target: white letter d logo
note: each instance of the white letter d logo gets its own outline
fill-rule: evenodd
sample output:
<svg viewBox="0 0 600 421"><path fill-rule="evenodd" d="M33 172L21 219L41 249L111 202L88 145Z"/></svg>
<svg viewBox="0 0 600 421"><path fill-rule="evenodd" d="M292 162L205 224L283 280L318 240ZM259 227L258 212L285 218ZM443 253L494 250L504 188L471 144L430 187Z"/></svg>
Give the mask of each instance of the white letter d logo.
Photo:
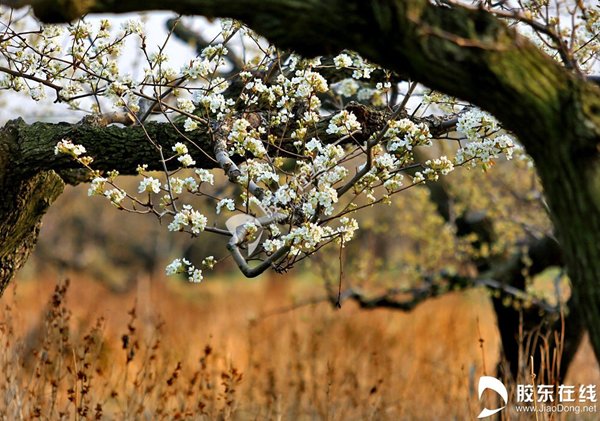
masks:
<svg viewBox="0 0 600 421"><path fill-rule="evenodd" d="M508 395L507 390L503 383L494 377L488 376L483 376L479 378L478 391L479 398L481 401L482 394L486 389L490 389L494 391L501 396L504 402L504 406L500 408L496 409L492 409L484 408L478 416L477 418L485 418L495 414L505 408L508 401Z"/></svg>

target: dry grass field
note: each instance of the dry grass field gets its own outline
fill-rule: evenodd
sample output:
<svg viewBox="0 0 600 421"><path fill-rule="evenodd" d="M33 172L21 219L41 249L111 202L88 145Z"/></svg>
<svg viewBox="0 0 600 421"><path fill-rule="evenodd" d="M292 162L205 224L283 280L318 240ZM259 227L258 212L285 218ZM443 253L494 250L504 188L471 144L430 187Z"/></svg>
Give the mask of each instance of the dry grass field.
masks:
<svg viewBox="0 0 600 421"><path fill-rule="evenodd" d="M241 280L211 281L196 286L169 280L140 280L134 292L115 295L100 283L78 275L56 287L56 273L37 279L18 282L2 297L0 317L0 419L91 419L350 420L473 420L481 409L476 390L479 375L493 375L500 352L493 311L482 292L472 291L428 301L409 314L383 310L365 311L348 302L339 311L324 303L289 308L307 297L318 297L322 290L314 280L277 277L255 281ZM587 342L578 354L566 384L599 383L600 374Z"/></svg>

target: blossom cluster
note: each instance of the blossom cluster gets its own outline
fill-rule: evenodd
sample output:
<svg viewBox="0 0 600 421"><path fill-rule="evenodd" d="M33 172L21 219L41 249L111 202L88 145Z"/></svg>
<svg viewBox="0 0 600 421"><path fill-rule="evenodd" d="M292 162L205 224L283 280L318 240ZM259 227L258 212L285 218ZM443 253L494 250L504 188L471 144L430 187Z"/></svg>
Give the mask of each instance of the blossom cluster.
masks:
<svg viewBox="0 0 600 421"><path fill-rule="evenodd" d="M462 133L470 140L476 140L486 134L492 133L498 130L498 122L492 115L476 108L472 108L460 114L456 127L458 131Z"/></svg>
<svg viewBox="0 0 600 421"><path fill-rule="evenodd" d="M247 153L250 153L258 158L264 157L266 155L266 151L260 137L266 131L262 126L257 129L252 128L250 122L243 118L235 120L227 138L231 145L230 153L231 155L238 154L243 156Z"/></svg>
<svg viewBox="0 0 600 421"><path fill-rule="evenodd" d="M104 99L113 107L135 114L135 118L155 118L140 111L151 90L165 121L171 122L180 135L178 142L160 146L163 174L148 171L148 166L140 165L137 195L116 185L117 173L93 173L88 195L103 197L116 207L138 213L150 213L167 222L167 230L197 236L209 231L233 237L244 234L228 247L249 250L262 260L280 256L272 265L285 270L299 258L309 256L331 241L343 246L354 238L359 223L351 216L357 207L389 202L391 196L411 186L448 175L459 166L486 165L502 155L509 159L518 147L515 140L502 129L494 117L478 109L464 107L457 100L420 88L426 108L432 105L457 117L456 131L462 136L454 155L442 148L430 148L432 158L418 163L416 149L435 146L431 130L431 115L415 107L411 115L407 104L413 88L348 50L332 58L304 59L295 54L282 55L271 46L264 48L257 36L236 21L224 20L220 42L208 46L177 69L170 65L170 57L161 49L146 52L143 76L136 79L122 71L111 57L128 38L139 39L145 50L143 26L130 20L115 33L106 21L97 28L81 22L68 29L75 41L69 53L80 60L89 73L74 71L75 76L60 88L61 99L77 106L80 96L92 91L92 74L97 75L92 112L104 112ZM195 142L196 138L225 142L227 157L215 161L236 189L210 188L215 180L214 171L194 167L213 158L214 151L201 149L206 142ZM168 275L183 274L192 282L199 282L216 261L210 256L198 268L185 259L176 259L165 268ZM68 65L54 59L61 49L59 28L47 27L46 43L48 65L56 69L49 81L57 84ZM244 58L242 64L229 60L235 47L227 41L239 30L255 41L260 53ZM89 167L85 148L65 139L56 145L56 153L68 154ZM386 120L382 123L360 117L347 105L352 100L363 104ZM93 63L85 56L91 41L100 59ZM15 77L8 82L16 86L24 82ZM343 77L327 76L333 68ZM32 96L41 97L33 86Z"/></svg>
<svg viewBox="0 0 600 421"><path fill-rule="evenodd" d="M456 165L467 164L472 167L482 164L489 164L492 160L497 159L503 154L507 160L512 159L514 151L520 149L519 145L515 143L514 139L506 133L492 138L485 138L481 140L469 142L457 151L456 156Z"/></svg>
<svg viewBox="0 0 600 421"><path fill-rule="evenodd" d="M198 211L193 209L191 205L187 204L183 204L183 209L175 214L172 221L168 226L169 231L183 231L188 226L192 234L197 235L201 233L206 227L208 221L207 217Z"/></svg>
<svg viewBox="0 0 600 421"><path fill-rule="evenodd" d="M178 141L171 149L178 155L177 159L183 167L188 167L192 166L196 164L196 162L191 156L186 145Z"/></svg>
<svg viewBox="0 0 600 421"><path fill-rule="evenodd" d="M291 78L284 74L279 74L275 79L275 83L267 83L256 77L246 82L244 91L240 95L240 99L249 107L265 103L274 110L269 122L270 126L276 126L287 123L293 115L294 108L301 102L307 108L299 120L301 124L314 123L319 120L318 111L322 103L316 94L326 93L329 89L328 83L322 75L308 67L303 69L295 69ZM294 68L300 65L296 62L292 61Z"/></svg>
<svg viewBox="0 0 600 421"><path fill-rule="evenodd" d="M341 135L348 135L360 130L361 126L357 119L356 115L349 111L343 110L332 117L327 128L326 133L330 134Z"/></svg>
<svg viewBox="0 0 600 421"><path fill-rule="evenodd" d="M275 238L267 239L263 244L264 250L268 253L272 253L285 246L290 247L291 254L304 253L310 253L316 250L322 242L337 239L342 245L346 242L350 241L354 236L355 232L358 228L358 223L354 218L341 217L339 226L335 228L328 226L324 226L309 222L304 223L299 226L295 227L287 234Z"/></svg>
<svg viewBox="0 0 600 421"><path fill-rule="evenodd" d="M497 121L493 116L476 108L472 108L464 112L458 117L457 130L466 136L467 142L456 152L455 165L467 165L473 167L480 165L487 165L502 155L508 160L512 159L513 153L520 148L513 138L501 130Z"/></svg>
<svg viewBox="0 0 600 421"><path fill-rule="evenodd" d="M168 266L167 264L165 271L167 276L179 274L186 274L190 282L195 283L200 283L204 279L203 276L202 270L197 268L186 259L178 259L173 260Z"/></svg>
<svg viewBox="0 0 600 421"><path fill-rule="evenodd" d="M87 151L83 145L73 144L72 140L65 139L60 140L55 147L55 155L62 154L67 154L72 156L75 158L79 157Z"/></svg>
<svg viewBox="0 0 600 421"><path fill-rule="evenodd" d="M397 120L392 120L388 122L388 127L384 138L387 142L387 150L397 155L403 155L406 151L410 151L417 146L431 146L431 135L428 126L424 123L415 123L407 118Z"/></svg>
<svg viewBox="0 0 600 421"><path fill-rule="evenodd" d="M432 159L425 161L425 168L421 171L416 172L413 182L418 183L425 180L433 181L437 181L441 175L447 175L454 170L454 165L452 161L445 156L441 156L438 158Z"/></svg>

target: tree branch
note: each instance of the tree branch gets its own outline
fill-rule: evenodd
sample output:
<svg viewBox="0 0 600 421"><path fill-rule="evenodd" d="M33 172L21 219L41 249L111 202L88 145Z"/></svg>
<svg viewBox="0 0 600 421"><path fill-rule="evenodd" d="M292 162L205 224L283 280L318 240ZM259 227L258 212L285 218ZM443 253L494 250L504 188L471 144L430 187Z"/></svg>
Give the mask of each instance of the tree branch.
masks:
<svg viewBox="0 0 600 421"><path fill-rule="evenodd" d="M560 309L560 305L551 305L546 300L535 297L520 288L513 286L511 282L517 272L521 274L524 268L525 257L531 258L533 264L529 269L532 276L536 275L551 266L559 266L563 264L559 246L554 239L546 236L538 240L532 240L525 250L515 254L506 261L492 266L489 270L476 276L472 277L442 272L434 276L425 276L423 285L417 288L401 289L391 289L378 296L368 296L358 289L350 288L343 292L341 296L342 301L349 299L356 301L362 308L391 308L408 312L427 299L439 296L449 292L468 289L479 286L483 286L491 290L498 290L505 296L509 296L516 300L529 303L535 307L548 313L557 313ZM331 300L337 300L337 293L329 293ZM399 295L409 296L403 300L397 299Z"/></svg>
<svg viewBox="0 0 600 421"><path fill-rule="evenodd" d="M87 1L67 0L32 0L24 3L32 4L37 16L48 22L70 21L86 13L121 13L145 10L172 10L182 14L199 14L211 17L231 17L241 20L282 48L290 48L308 56L332 54L344 49L351 49L387 68L409 76L430 87L470 101L495 114L507 127L518 134L530 153L547 146L541 139L562 129L553 120L539 117L557 113L576 95L600 97L597 87L565 69L487 11L454 5L437 6L426 0L339 1L327 0L297 2L289 0L231 0L227 2L216 0L184 0L167 2L156 0ZM519 115L515 115L513 106L516 102L522 104Z"/></svg>
<svg viewBox="0 0 600 421"><path fill-rule="evenodd" d="M177 19L172 18L166 21L166 26L169 31L173 31L173 34L182 41L195 47L197 52L201 53L203 49L209 46L210 42L206 41L201 35L187 26L177 18ZM226 78L243 70L244 66L243 62L235 53L232 49L229 49L225 57L232 68L223 76Z"/></svg>
<svg viewBox="0 0 600 421"><path fill-rule="evenodd" d="M150 139L162 145L163 149L171 150L171 146L182 139L178 131L169 123L146 123L144 127L138 126L122 127L115 125L105 126L93 118L87 118L78 123L34 123L30 125L19 119L8 123L1 131L8 131L16 133L16 145L11 164L12 170L24 178L42 171L54 170L58 172L73 169L80 169L81 165L68 156L55 154L54 148L61 139L69 139L78 144L82 144L87 150L86 154L94 158L93 168L106 171L113 169L123 174L136 174L137 165L147 164L149 170L163 170L159 153ZM217 163L200 150L191 148L190 153L200 167L213 169ZM203 150L211 150L209 140L204 132L189 135Z"/></svg>
<svg viewBox="0 0 600 421"><path fill-rule="evenodd" d="M63 139L68 139L85 147L88 155L94 158L93 168L103 171L116 170L125 175L136 174L137 165L148 164L148 170L164 170L156 145L160 145L164 151L171 151L171 147L178 142L185 142L183 126L160 122L150 122L134 126L106 125L114 118L92 117L85 118L78 123L51 123L37 122L29 125L20 119L9 122L0 132L14 132L15 145L11 146L10 159L6 162L7 168L0 168L0 172L5 171L17 173L24 179L42 171L53 170L59 172L81 168L81 165L66 155L56 155L54 151L56 144ZM196 167L208 169L218 168L221 164L234 163L226 154L220 153L226 147L221 143L215 144L209 128L201 128L185 135L198 147L189 147L190 153L196 162ZM347 107L355 111L361 109L358 117L364 130L345 142L364 141L373 133L381 129L385 119L381 116L381 112L352 102ZM339 141L337 136L326 133L330 117L326 117L310 130L309 136L317 136L325 143ZM278 154L283 155L295 156L296 148L293 144L293 139L286 139L278 147ZM233 171L234 167L226 166ZM234 174L229 170L229 176Z"/></svg>
<svg viewBox="0 0 600 421"><path fill-rule="evenodd" d="M561 307L552 306L544 300L535 297L521 290L491 279L480 278L472 279L466 277L452 276L447 279L448 285L443 287L430 281L420 288L413 288L406 290L400 290L392 289L380 295L370 296L357 289L350 288L342 292L340 296L340 302L348 300L357 302L361 308L368 309L385 308L409 312L423 302L431 298L438 297L450 292L460 291L482 286L492 290L500 291L504 295L509 296L521 302L527 302L535 307L548 313L557 313ZM408 296L403 300L397 297L402 295ZM334 297L330 295L328 300L333 302ZM337 293L335 299L336 303L338 299Z"/></svg>

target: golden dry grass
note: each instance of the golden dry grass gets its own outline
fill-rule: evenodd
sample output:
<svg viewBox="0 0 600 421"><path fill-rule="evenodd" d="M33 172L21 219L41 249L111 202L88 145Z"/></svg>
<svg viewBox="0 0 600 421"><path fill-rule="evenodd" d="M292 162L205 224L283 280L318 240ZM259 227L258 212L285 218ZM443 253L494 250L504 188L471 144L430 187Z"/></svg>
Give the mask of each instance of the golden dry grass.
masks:
<svg viewBox="0 0 600 421"><path fill-rule="evenodd" d="M484 293L473 291L428 301L409 314L383 310L363 311L348 302L340 311L325 303L301 307L292 311L271 313L302 298L322 293L316 282L275 277L261 281L231 281L209 282L197 286L169 281L140 280L136 291L115 296L101 284L80 276L72 280L65 296L54 292L55 275L36 281L21 282L3 296L0 318L1 419L29 419L37 415L44 419L212 419L263 420L473 420L481 409L476 393L479 375L494 375L499 346L493 313ZM597 365L587 342L575 360L567 384L600 383Z"/></svg>

